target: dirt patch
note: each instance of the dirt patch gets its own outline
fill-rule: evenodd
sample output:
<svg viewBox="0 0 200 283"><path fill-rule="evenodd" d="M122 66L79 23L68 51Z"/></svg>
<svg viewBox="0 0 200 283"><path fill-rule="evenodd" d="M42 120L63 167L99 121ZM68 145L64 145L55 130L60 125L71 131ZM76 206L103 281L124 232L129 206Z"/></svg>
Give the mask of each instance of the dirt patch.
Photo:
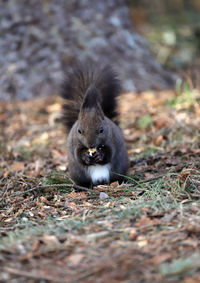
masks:
<svg viewBox="0 0 200 283"><path fill-rule="evenodd" d="M131 162L130 175L124 184L113 183L109 186L98 186L94 190L76 191L67 173L67 162L66 139L60 120L60 106L61 100L57 98L39 99L35 101L11 104L1 103L0 118L0 148L1 152L0 163L0 196L1 200L0 207L0 268L1 280L11 282L46 282L152 282L199 282L200 250L200 225L199 204L200 190L199 123L200 118L199 93L193 89L188 96L183 93L179 95L173 92L153 93L143 93L139 96L133 93L125 95L121 100L122 125L127 142Z"/></svg>

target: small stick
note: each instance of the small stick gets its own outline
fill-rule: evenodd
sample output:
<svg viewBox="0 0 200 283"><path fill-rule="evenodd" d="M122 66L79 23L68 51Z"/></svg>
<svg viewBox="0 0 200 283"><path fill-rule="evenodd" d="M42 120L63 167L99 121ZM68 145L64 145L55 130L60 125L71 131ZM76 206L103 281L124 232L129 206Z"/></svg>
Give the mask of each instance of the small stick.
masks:
<svg viewBox="0 0 200 283"><path fill-rule="evenodd" d="M4 267L3 269L4 271L9 273L12 274L20 276L24 276L25 277L34 279L39 280L47 280L51 282L65 282L67 281L59 278L53 278L53 277L41 274L37 274L39 273L38 270L36 274L36 272L34 272L19 270L12 268L8 267Z"/></svg>
<svg viewBox="0 0 200 283"><path fill-rule="evenodd" d="M89 189L85 187L79 186L75 184L67 184L63 183L65 184L55 184L45 185L41 185L37 186L25 191L19 191L14 193L9 196L11 197L16 196L27 193L32 191L46 188L51 187L69 187L80 190L89 192L95 194L93 193L97 193L93 190Z"/></svg>
<svg viewBox="0 0 200 283"><path fill-rule="evenodd" d="M17 228L23 228L27 226L22 224L21 224L17 224L11 227L0 227L0 232L12 230L15 230Z"/></svg>
<svg viewBox="0 0 200 283"><path fill-rule="evenodd" d="M68 202L79 201L79 200L90 199L96 198L98 196L87 196L83 197L79 197L70 199L67 199Z"/></svg>

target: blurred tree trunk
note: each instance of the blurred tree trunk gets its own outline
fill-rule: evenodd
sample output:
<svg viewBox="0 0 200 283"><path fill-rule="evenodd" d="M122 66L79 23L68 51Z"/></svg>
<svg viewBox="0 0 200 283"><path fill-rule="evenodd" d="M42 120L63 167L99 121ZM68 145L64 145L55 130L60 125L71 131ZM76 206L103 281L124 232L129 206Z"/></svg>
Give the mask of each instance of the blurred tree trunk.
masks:
<svg viewBox="0 0 200 283"><path fill-rule="evenodd" d="M18 1L16 0L0 1L0 14L1 20L0 35L1 39L0 44L0 98L6 100L15 98L20 99L29 99L35 96L54 94L59 92L59 87L62 76L62 70L66 68L73 60L89 58L97 63L97 65L103 61L109 62L115 66L123 82L124 90L142 91L155 88L160 89L174 86L176 78L172 73L165 70L156 62L150 53L146 41L133 29L129 14L129 8L124 0L94 1L85 0L55 1L51 0L47 1L34 0L28 1L24 0ZM160 1L154 0L159 4Z"/></svg>

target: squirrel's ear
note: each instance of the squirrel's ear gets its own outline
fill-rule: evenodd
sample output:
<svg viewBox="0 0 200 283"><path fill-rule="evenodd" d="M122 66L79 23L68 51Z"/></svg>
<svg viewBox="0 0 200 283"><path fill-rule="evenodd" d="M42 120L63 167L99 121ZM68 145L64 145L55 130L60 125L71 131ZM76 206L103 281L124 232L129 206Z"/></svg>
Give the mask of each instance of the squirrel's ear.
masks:
<svg viewBox="0 0 200 283"><path fill-rule="evenodd" d="M94 85L91 85L87 90L81 107L80 114L80 115L84 114L93 109L96 111L94 112L102 118L100 119L104 119L104 115L103 111L101 107L101 96L99 92Z"/></svg>
<svg viewBox="0 0 200 283"><path fill-rule="evenodd" d="M101 97L99 92L94 85L92 85L87 89L82 105L82 109L88 109L95 108L101 105Z"/></svg>

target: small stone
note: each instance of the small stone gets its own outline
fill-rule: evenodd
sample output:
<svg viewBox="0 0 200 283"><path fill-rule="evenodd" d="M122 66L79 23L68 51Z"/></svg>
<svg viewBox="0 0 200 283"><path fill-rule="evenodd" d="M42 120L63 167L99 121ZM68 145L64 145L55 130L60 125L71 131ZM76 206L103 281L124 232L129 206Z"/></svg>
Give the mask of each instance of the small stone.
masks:
<svg viewBox="0 0 200 283"><path fill-rule="evenodd" d="M110 197L105 193L104 192L100 192L100 197L99 195L100 199L100 200L104 200Z"/></svg>

